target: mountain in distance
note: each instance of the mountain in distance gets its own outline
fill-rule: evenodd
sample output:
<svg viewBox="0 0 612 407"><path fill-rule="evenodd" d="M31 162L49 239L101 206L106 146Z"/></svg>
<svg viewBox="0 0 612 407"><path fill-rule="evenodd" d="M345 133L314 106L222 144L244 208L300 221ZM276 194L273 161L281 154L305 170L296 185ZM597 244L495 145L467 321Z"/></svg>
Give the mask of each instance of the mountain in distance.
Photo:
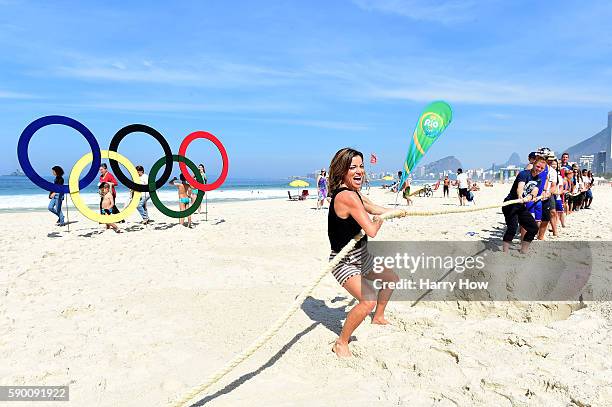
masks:
<svg viewBox="0 0 612 407"><path fill-rule="evenodd" d="M513 152L505 163L497 164L493 164L493 167L495 170L503 167L516 166L514 167L524 168L527 164L521 162L521 160L519 154L515 152Z"/></svg>
<svg viewBox="0 0 612 407"><path fill-rule="evenodd" d="M512 165L519 167L523 167L527 165L526 164L522 164L519 154L515 152L513 152L508 159L502 166L506 167Z"/></svg>
<svg viewBox="0 0 612 407"><path fill-rule="evenodd" d="M424 174L432 173L436 175L445 171L451 171L456 172L457 168L462 168L461 162L454 156L447 156L431 163L424 165Z"/></svg>

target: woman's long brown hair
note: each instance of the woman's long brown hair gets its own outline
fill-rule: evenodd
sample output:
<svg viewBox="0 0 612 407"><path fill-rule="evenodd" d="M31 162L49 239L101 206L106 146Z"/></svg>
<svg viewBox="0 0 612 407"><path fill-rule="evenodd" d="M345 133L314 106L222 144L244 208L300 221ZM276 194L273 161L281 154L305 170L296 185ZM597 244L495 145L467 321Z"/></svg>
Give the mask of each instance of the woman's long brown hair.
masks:
<svg viewBox="0 0 612 407"><path fill-rule="evenodd" d="M353 158L357 156L361 157L363 161L363 154L360 152L351 148L343 148L334 155L329 167L329 178L330 192L333 192L341 186L344 176L347 174Z"/></svg>

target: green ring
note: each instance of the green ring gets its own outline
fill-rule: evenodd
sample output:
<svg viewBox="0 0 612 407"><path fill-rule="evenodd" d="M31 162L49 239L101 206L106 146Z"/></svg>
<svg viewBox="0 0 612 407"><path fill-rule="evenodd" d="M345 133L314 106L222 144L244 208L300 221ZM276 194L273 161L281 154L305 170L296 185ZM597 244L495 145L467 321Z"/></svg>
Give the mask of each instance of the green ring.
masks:
<svg viewBox="0 0 612 407"><path fill-rule="evenodd" d="M150 190L150 196L153 203L156 208L165 215L172 218L184 218L193 214L199 207L204 197L204 192L199 190L195 202L190 207L182 211L175 211L165 206L158 197L155 184L156 177L158 172L165 163L166 157L164 156L159 159L153 166L150 171L148 186ZM193 172L198 182L203 183L203 179L196 165L190 160L183 156L177 155L176 154L172 156L173 162L184 162Z"/></svg>

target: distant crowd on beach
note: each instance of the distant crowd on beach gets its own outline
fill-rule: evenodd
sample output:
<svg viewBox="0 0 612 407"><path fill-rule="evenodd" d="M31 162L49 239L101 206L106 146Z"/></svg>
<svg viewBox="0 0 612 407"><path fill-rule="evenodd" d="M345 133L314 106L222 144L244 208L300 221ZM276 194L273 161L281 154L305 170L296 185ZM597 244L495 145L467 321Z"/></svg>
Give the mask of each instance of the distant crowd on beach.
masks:
<svg viewBox="0 0 612 407"><path fill-rule="evenodd" d="M100 198L99 209L101 214L107 216L120 212L116 205L116 188L118 182L114 175L109 171L106 163L102 163L99 169L100 177L99 175L98 191ZM167 183L177 188L178 196L178 202L180 211L184 211L194 204L198 193L198 190L187 182L184 175L181 173L179 179L174 178ZM60 193L50 192L49 197L50 201L47 209L57 217L56 226L63 226L66 224L62 207L65 193ZM141 224L146 225L151 222L147 208L147 202L151 199L148 192L142 193L138 204L137 209L142 219ZM64 185L64 170L59 166L54 166L51 170L52 174L55 178L54 183L60 185ZM137 165L136 168L139 178L136 182L141 185L147 186L149 181L148 175L142 165ZM179 224L189 228L192 228L192 220L190 214L185 223L183 218L179 218ZM121 230L116 223L107 223L105 229L111 229L120 234ZM198 169L205 183L207 183L207 178L205 168L203 164L199 164ZM201 214L201 204L197 212ZM124 219L118 223L125 223ZM132 196L134 191L131 191Z"/></svg>

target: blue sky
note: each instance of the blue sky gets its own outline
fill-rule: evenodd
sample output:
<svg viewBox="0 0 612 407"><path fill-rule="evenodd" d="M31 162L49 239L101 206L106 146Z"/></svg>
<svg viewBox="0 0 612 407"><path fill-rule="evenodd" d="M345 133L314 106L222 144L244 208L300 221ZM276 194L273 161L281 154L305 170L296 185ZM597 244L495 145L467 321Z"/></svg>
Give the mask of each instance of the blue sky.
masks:
<svg viewBox="0 0 612 407"><path fill-rule="evenodd" d="M169 2L35 2L0 0L0 139L2 143L0 174L17 169L16 150L17 138L28 123L42 115L61 114L76 118L91 129L105 149L116 131L129 123L147 123L164 134L175 152L184 136L195 130L209 130L223 141L230 156L230 176L245 178L282 177L326 166L336 150L348 145L380 157L375 169L392 170L401 167L416 119L424 106L432 100L445 99L454 107L454 121L421 163L453 154L467 167L488 166L493 162L504 162L513 150L524 156L540 144L559 150L588 137L606 126L607 112L612 109L612 4L605 1L578 2L381 0L237 2L215 1ZM29 149L35 168L44 174L53 164L61 164L68 171L80 156L89 151L86 142L71 130L52 125L35 136ZM163 152L147 135L132 135L119 148L135 163L149 167ZM220 170L220 158L211 145L198 139L187 152L195 162L206 162L212 175Z"/></svg>

